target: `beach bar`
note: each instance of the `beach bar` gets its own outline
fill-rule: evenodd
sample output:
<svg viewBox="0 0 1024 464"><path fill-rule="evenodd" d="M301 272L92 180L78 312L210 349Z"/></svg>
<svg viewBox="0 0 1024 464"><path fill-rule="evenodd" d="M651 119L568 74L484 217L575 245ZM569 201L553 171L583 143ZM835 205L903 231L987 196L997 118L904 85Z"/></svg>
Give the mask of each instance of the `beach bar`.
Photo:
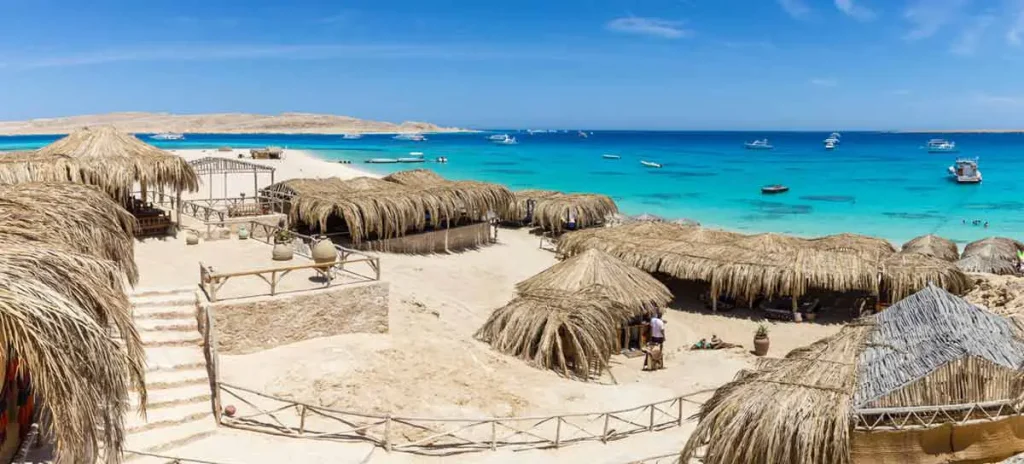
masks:
<svg viewBox="0 0 1024 464"><path fill-rule="evenodd" d="M407 171L382 179L363 177L346 180L337 178L317 179L292 179L274 184L261 191L261 197L280 199L294 226L301 231L326 235L336 242L356 249L402 253L432 253L470 249L491 243L494 239L490 218L504 213L513 198L511 192L497 184L447 181L433 174L411 173ZM396 179L405 179L405 184Z"/></svg>

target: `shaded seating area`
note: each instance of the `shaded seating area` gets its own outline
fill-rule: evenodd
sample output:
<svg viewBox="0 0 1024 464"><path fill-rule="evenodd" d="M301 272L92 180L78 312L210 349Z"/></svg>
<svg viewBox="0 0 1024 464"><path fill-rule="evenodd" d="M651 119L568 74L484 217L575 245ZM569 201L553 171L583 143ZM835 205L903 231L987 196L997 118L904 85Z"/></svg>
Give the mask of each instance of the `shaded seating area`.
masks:
<svg viewBox="0 0 1024 464"><path fill-rule="evenodd" d="M430 174L414 173L404 177L379 179L364 177L346 180L336 178L320 179L293 179L274 184L261 191L261 196L281 200L285 211L299 230L328 235L334 240L356 249L404 253L433 253L469 249L491 243L493 239L489 218L504 213L512 197L511 192L501 185L489 183L445 180L426 170ZM399 178L408 183L398 183Z"/></svg>
<svg viewBox="0 0 1024 464"><path fill-rule="evenodd" d="M930 285L884 311L844 326L838 333L791 352L783 359L765 359L756 369L741 372L735 380L719 388L701 408L697 427L681 452L681 463L700 455L706 464L835 463L878 463L997 462L1024 450L1024 441L1017 432L1022 419L1019 404L1020 371L1024 363L1024 334L1015 322L972 305L938 287Z"/></svg>
<svg viewBox="0 0 1024 464"><path fill-rule="evenodd" d="M510 207L506 221L516 224L536 227L555 235L568 231L603 225L606 219L618 213L618 208L614 201L606 195L583 193L565 193L547 190L522 190L515 192L515 201Z"/></svg>
<svg viewBox="0 0 1024 464"><path fill-rule="evenodd" d="M809 239L776 234L748 235L700 227L660 222L640 222L621 226L572 232L559 239L559 252L569 257L590 249L602 250L640 269L686 281L704 282L710 287L706 298L712 310L717 310L720 301L732 305L745 304L751 307L763 300L769 302L787 301L790 305L789 318L796 319L815 312L813 305L804 305L804 296L823 293L872 295L882 300L896 301L924 287L931 281L952 292L963 295L973 285L965 274L947 261L913 253L897 253L890 243L880 239L852 234L842 234ZM767 314L782 313L781 304L770 304Z"/></svg>

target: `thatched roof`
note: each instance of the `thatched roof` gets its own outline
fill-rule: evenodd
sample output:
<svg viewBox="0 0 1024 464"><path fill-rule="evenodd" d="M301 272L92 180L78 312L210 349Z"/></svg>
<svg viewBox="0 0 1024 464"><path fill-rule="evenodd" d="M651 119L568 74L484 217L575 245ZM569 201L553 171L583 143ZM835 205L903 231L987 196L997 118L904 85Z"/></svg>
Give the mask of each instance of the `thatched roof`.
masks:
<svg viewBox="0 0 1024 464"><path fill-rule="evenodd" d="M193 191L198 188L198 177L190 165L182 158L157 148L112 127L103 126L81 129L34 152L9 155L4 162L0 162L0 180L6 183L32 181L60 181L91 184L98 186L116 198L123 198L133 189L133 185L137 182L148 188L166 187L172 190Z"/></svg>
<svg viewBox="0 0 1024 464"><path fill-rule="evenodd" d="M880 407L922 407L1017 399L1024 363L1024 337L1013 322L976 307L936 287L930 286L882 312L845 326L839 333L789 353L784 359L765 361L757 371L744 373L722 387L701 408L698 425L682 452L682 462L687 462L702 447L704 464L752 463L849 464L851 460L851 417L858 409ZM987 362L963 362L973 359Z"/></svg>
<svg viewBox="0 0 1024 464"><path fill-rule="evenodd" d="M888 296L888 301L896 302L926 287L930 282L955 294L961 295L965 294L973 288L973 280L951 262L934 257L912 252L903 251L892 255L882 261L881 266L881 286Z"/></svg>
<svg viewBox="0 0 1024 464"><path fill-rule="evenodd" d="M414 169L393 173L383 178L386 181L392 182L404 185L430 185L448 181L434 171L427 169Z"/></svg>
<svg viewBox="0 0 1024 464"><path fill-rule="evenodd" d="M627 219L632 222L664 222L664 218L660 216L648 213L644 213L637 215L631 216Z"/></svg>
<svg viewBox="0 0 1024 464"><path fill-rule="evenodd" d="M1017 273L1016 264L1018 262L1017 251L1024 250L1024 243L1012 239L999 237L991 237L970 243L965 248L956 264L961 269L966 272L976 272L1008 275Z"/></svg>
<svg viewBox="0 0 1024 464"><path fill-rule="evenodd" d="M494 311L475 336L492 346L495 350L521 358L540 368L553 369L567 376L574 375L583 379L589 379L605 370L615 346L622 314L629 311L607 297L604 291L598 288L590 288L572 294L559 291L538 291L528 295L521 295L505 306Z"/></svg>
<svg viewBox="0 0 1024 464"><path fill-rule="evenodd" d="M857 234L847 233L842 233L816 238L810 240L812 247L826 251L842 251L855 253L865 258L873 260L880 260L896 252L896 250L890 242L886 240L874 237Z"/></svg>
<svg viewBox="0 0 1024 464"><path fill-rule="evenodd" d="M6 344L18 354L21 366L29 369L40 406L51 412L50 431L56 439L57 462L87 462L96 458L101 446L106 450L107 462L119 462L124 433L123 419L128 407L128 387L134 386L145 405L145 355L131 316L131 309L125 291L126 271L134 273L129 244L122 244L134 221L108 197L85 186L20 184L0 188L0 319L0 345ZM122 337L121 345L111 338L112 327Z"/></svg>
<svg viewBox="0 0 1024 464"><path fill-rule="evenodd" d="M271 185L265 190L289 197L291 218L311 224L319 224L323 230L329 217L336 216L344 219L355 244L370 236L382 239L399 237L411 232L421 231L430 226L444 226L446 219L456 219L464 214L475 219L483 219L489 211L504 211L512 194L506 189L496 184L442 181L438 183L406 185L373 178L362 177L346 180L337 178L317 179L291 179Z"/></svg>
<svg viewBox="0 0 1024 464"><path fill-rule="evenodd" d="M649 311L665 305L673 298L667 287L649 274L622 261L602 251L592 249L567 259L516 285L518 293L526 295L541 291L555 291L565 293L573 293L599 284L609 299L631 309L634 313Z"/></svg>
<svg viewBox="0 0 1024 464"><path fill-rule="evenodd" d="M413 188L432 191L439 195L448 195L453 194L462 200L464 209L468 211L487 213L492 212L498 217L508 217L508 211L515 199L514 194L507 188L500 184L475 181L454 181L445 179L433 171L425 169L417 169L397 172L385 177L385 181L391 182Z"/></svg>
<svg viewBox="0 0 1024 464"><path fill-rule="evenodd" d="M902 245L902 251L908 253L915 253L936 258L947 261L954 262L959 259L959 251L957 245L951 240L947 239L931 234L921 236L917 237Z"/></svg>
<svg viewBox="0 0 1024 464"><path fill-rule="evenodd" d="M577 228L584 228L603 223L608 216L618 213L618 207L611 198L605 195L584 193L564 193L546 190L524 190L515 192L515 202L511 205L508 215L508 220L521 220L527 216L528 202L533 201L534 205L531 225L559 233L563 231L571 218L574 220Z"/></svg>

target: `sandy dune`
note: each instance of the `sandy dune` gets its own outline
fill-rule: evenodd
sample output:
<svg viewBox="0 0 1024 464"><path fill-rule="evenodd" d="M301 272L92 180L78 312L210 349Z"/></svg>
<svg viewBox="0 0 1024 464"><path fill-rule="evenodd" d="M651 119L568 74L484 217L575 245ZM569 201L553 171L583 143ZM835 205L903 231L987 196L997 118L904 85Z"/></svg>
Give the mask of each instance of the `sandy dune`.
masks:
<svg viewBox="0 0 1024 464"><path fill-rule="evenodd" d="M318 134L369 133L457 132L464 129L442 127L431 123L407 121L399 124L388 122L365 120L347 116L301 113L283 113L279 115L266 115L235 113L180 115L161 113L122 112L106 114L34 119L26 121L0 121L0 135L63 134L82 127L97 125L112 125L124 131L135 133L175 132L180 133L240 133Z"/></svg>

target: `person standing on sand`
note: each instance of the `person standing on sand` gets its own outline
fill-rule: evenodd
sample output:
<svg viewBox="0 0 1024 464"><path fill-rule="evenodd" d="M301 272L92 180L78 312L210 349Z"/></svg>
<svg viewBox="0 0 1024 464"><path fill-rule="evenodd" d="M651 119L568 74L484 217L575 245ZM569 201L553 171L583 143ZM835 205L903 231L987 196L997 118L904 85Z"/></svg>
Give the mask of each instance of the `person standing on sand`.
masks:
<svg viewBox="0 0 1024 464"><path fill-rule="evenodd" d="M651 341L655 344L659 345L659 347L663 345L665 338L665 323L661 316L660 312L656 312L650 319L651 337Z"/></svg>

